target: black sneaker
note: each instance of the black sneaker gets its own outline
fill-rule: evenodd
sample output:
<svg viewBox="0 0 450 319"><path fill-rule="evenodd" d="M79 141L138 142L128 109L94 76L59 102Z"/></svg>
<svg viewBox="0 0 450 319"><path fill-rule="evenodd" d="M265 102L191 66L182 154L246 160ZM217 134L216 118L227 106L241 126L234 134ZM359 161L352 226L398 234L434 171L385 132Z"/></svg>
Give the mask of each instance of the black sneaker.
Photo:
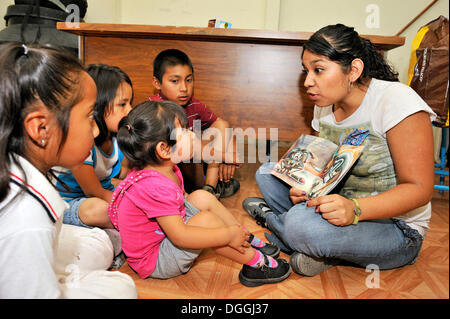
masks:
<svg viewBox="0 0 450 319"><path fill-rule="evenodd" d="M268 261L266 256L264 256L265 264L258 268L254 268L244 264L242 269L239 273L239 281L245 286L250 287L254 287L259 286L265 284L276 283L280 282L284 280L289 276L291 272L291 268L289 264L286 260L282 259L276 259L278 266L275 268L271 268L265 265L269 262Z"/></svg>
<svg viewBox="0 0 450 319"><path fill-rule="evenodd" d="M258 225L260 225L264 227L267 227L266 220L266 214L272 212L272 211L263 198L255 197L249 197L244 200L242 204L243 207L249 215L255 219Z"/></svg>
<svg viewBox="0 0 450 319"><path fill-rule="evenodd" d="M261 247L257 247L253 245L250 245L254 248L258 250L265 255L277 259L280 253L280 248L277 246L271 243L265 243L265 246ZM254 235L252 233L248 241L250 244L253 239Z"/></svg>
<svg viewBox="0 0 450 319"><path fill-rule="evenodd" d="M238 181L233 178L228 182L220 181L219 180L216 187L216 191L220 194L220 198L224 198L229 197L233 195L240 189L240 185L239 181Z"/></svg>
<svg viewBox="0 0 450 319"><path fill-rule="evenodd" d="M115 257L114 258L111 265L110 265L109 269L113 269L115 270L120 269L123 265L126 259L124 254L123 252L121 253Z"/></svg>
<svg viewBox="0 0 450 319"><path fill-rule="evenodd" d="M209 192L214 195L218 200L220 196L220 195L221 194L217 193L216 189L212 186L208 184L207 184L203 186L202 189Z"/></svg>

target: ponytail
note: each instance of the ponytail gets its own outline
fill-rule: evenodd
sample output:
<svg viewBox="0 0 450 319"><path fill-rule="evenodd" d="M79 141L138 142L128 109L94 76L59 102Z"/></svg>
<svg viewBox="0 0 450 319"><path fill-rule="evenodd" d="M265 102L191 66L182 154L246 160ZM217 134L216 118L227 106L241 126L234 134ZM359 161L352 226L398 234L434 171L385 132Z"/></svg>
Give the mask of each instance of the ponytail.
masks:
<svg viewBox="0 0 450 319"><path fill-rule="evenodd" d="M14 67L19 59L25 58L25 48L17 46L8 50L0 50L0 203L6 197L9 191L10 173L10 150L14 149L19 156L24 153L23 145L10 137L24 135L19 126L21 113L21 99L19 82L17 73L15 72ZM13 156L11 160L16 160Z"/></svg>
<svg viewBox="0 0 450 319"><path fill-rule="evenodd" d="M132 109L128 115L119 122L119 129L117 133L117 140L119 147L129 163L129 168L143 169L146 165L159 165L161 161L156 152L156 147L159 142L165 142L169 146L174 146L176 142L171 135L175 128L175 119L179 119L178 120L184 129L188 123L186 115L182 107L175 103L170 101L144 101Z"/></svg>
<svg viewBox="0 0 450 319"><path fill-rule="evenodd" d="M348 27L342 24L336 24L327 26L315 32L305 44L304 49L316 54L325 56L343 66L344 72L348 71L353 60L357 58L361 59L364 63L364 68L360 78L356 81L361 84L371 78L395 82L398 81L398 74L384 59L369 40L361 38L357 32L352 27Z"/></svg>
<svg viewBox="0 0 450 319"><path fill-rule="evenodd" d="M363 60L365 67L362 74L362 78L375 78L377 79L395 82L399 81L398 78L398 73L394 71L392 67L386 62L381 54L377 51L375 47L370 40L361 38L362 46L361 59Z"/></svg>

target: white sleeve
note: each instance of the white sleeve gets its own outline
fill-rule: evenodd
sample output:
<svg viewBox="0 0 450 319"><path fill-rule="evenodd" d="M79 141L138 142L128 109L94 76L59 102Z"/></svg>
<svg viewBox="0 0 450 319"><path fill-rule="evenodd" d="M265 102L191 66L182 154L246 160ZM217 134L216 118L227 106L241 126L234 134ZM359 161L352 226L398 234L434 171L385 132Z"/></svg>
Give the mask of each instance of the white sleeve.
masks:
<svg viewBox="0 0 450 319"><path fill-rule="evenodd" d="M318 132L320 132L320 126L319 121L321 118L328 119L328 122L332 116L333 108L332 106L323 107L319 107L315 105L314 108L313 119L311 124L313 129Z"/></svg>
<svg viewBox="0 0 450 319"><path fill-rule="evenodd" d="M53 266L54 261L53 244L53 240L56 230L45 228L36 228L34 229L22 231L2 239L2 245L3 249L0 259L4 261L0 274L0 281L3 285L0 288L0 298L39 299L52 299L61 297L58 281Z"/></svg>
<svg viewBox="0 0 450 319"><path fill-rule="evenodd" d="M373 121L375 131L381 136L385 138L387 130L388 131L409 116L420 111L424 111L430 114L430 119L433 120L436 115L421 97L410 87L400 83L392 86L385 90L383 96L379 99L377 114L381 115Z"/></svg>
<svg viewBox="0 0 450 319"><path fill-rule="evenodd" d="M312 123L311 124L313 129L318 132L320 131L319 122L319 116L320 109L316 106L314 106L314 110Z"/></svg>

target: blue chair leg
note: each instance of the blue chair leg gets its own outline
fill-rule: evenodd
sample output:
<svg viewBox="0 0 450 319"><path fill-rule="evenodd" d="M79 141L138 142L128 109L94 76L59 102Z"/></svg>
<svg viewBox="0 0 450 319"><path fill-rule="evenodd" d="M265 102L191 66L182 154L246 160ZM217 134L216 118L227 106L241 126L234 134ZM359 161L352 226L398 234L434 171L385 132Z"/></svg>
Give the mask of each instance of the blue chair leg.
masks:
<svg viewBox="0 0 450 319"><path fill-rule="evenodd" d="M445 191L449 191L449 186L445 184L445 177L450 175L449 174L449 170L445 170L445 166L447 147L447 136L449 127L448 126L442 128L442 139L440 153L440 163L435 163L435 168L439 168L434 171L434 173L440 176L439 184L438 185L434 185L434 189L440 190L439 191L440 195L441 194Z"/></svg>

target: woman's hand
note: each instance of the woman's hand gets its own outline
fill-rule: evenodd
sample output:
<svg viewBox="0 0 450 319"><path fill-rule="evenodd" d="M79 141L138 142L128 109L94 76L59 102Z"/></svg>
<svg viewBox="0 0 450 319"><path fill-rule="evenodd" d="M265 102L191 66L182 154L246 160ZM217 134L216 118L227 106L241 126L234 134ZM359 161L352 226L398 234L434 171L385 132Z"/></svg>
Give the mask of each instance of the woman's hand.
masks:
<svg viewBox="0 0 450 319"><path fill-rule="evenodd" d="M315 198L307 202L307 207L316 206L315 213L321 213L323 218L327 220L330 223L337 226L346 226L352 224L355 215L353 210L355 206L352 200L346 198L340 195L336 194L332 194Z"/></svg>
<svg viewBox="0 0 450 319"><path fill-rule="evenodd" d="M231 239L228 245L229 246L235 249L241 253L245 252L244 248L246 248L250 247L250 243L248 241L250 234L248 230L244 229L241 225L235 224L234 225L228 226L229 232L230 230L230 235Z"/></svg>
<svg viewBox="0 0 450 319"><path fill-rule="evenodd" d="M291 200L293 204L295 204L309 200L309 197L307 196L305 191L302 191L293 187L293 188L290 189L289 195Z"/></svg>

